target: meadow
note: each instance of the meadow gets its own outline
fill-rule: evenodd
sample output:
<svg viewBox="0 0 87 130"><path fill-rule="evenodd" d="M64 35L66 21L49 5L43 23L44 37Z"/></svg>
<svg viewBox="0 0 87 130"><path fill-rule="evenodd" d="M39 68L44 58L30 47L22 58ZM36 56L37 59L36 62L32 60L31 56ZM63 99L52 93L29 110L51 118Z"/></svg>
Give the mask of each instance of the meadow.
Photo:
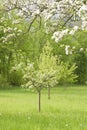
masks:
<svg viewBox="0 0 87 130"><path fill-rule="evenodd" d="M0 130L87 130L87 86L73 86L69 87L69 86L65 88L61 86L61 87L52 88L51 91L51 98L49 101L47 94L47 89L45 89L42 91L41 100L41 111L39 114L38 109L38 94L34 91L33 91L26 89L18 88L8 89L2 90L4 89L0 89Z"/></svg>

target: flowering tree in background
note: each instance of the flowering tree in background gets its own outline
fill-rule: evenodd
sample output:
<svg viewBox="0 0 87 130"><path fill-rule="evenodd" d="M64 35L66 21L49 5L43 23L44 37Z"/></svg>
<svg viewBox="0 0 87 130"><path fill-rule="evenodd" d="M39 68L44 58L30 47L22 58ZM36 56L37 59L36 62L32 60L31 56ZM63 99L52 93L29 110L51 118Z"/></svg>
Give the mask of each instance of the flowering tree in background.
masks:
<svg viewBox="0 0 87 130"><path fill-rule="evenodd" d="M11 61L13 54L17 49L17 39L20 35L21 37L22 32L23 31L19 29L21 28L19 28L15 25L11 23L14 21L10 20L9 19L6 15L7 14L2 11L4 10L0 11L0 60L1 68L0 72L6 76L8 76L9 71L11 63Z"/></svg>
<svg viewBox="0 0 87 130"><path fill-rule="evenodd" d="M13 10L15 10L16 15L20 17L20 20L14 22L18 22L22 19L26 19L27 20L29 24L28 31L33 27L33 29L35 29L38 27L38 29L41 25L41 23L44 23L45 31L47 33L53 33L52 39L53 38L57 42L62 39L63 36L67 34L69 34L73 35L78 29L83 29L81 30L87 29L87 13L86 15L87 8L87 4L85 0L58 0L60 1L54 0L19 0L6 0L4 3L2 8L8 12L9 17L13 16L12 15ZM35 22L37 22L38 26L35 28L34 23Z"/></svg>

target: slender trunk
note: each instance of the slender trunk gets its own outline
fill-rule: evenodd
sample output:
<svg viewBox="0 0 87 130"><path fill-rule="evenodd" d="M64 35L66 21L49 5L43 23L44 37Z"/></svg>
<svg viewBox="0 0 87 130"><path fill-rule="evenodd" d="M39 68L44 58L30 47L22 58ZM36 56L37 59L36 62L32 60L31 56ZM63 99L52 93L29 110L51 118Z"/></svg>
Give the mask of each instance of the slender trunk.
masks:
<svg viewBox="0 0 87 130"><path fill-rule="evenodd" d="M50 99L50 85L48 88L48 99Z"/></svg>
<svg viewBox="0 0 87 130"><path fill-rule="evenodd" d="M38 109L40 113L41 109L41 91L38 92L39 95L38 100L38 106L39 104L38 108L39 107Z"/></svg>

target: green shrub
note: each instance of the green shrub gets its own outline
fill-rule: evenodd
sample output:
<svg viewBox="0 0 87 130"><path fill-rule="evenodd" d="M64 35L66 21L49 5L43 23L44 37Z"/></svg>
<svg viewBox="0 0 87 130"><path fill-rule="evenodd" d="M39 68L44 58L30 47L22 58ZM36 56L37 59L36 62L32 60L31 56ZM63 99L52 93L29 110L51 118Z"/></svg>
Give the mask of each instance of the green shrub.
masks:
<svg viewBox="0 0 87 130"><path fill-rule="evenodd" d="M9 81L12 86L20 86L23 82L23 77L22 79L23 75L23 74L21 70L13 70L10 72Z"/></svg>
<svg viewBox="0 0 87 130"><path fill-rule="evenodd" d="M77 78L77 74L76 76L75 71L77 67L75 64L74 64L70 66L69 63L63 63L62 62L61 67L59 71L60 76L59 83L59 84L63 84L72 83L76 82Z"/></svg>
<svg viewBox="0 0 87 130"><path fill-rule="evenodd" d="M81 52L76 56L75 61L77 66L76 71L77 76L78 74L77 83L81 84L85 84L87 80L87 57L85 53L83 52Z"/></svg>
<svg viewBox="0 0 87 130"><path fill-rule="evenodd" d="M8 88L9 87L9 83L8 83L6 78L0 74L0 88Z"/></svg>

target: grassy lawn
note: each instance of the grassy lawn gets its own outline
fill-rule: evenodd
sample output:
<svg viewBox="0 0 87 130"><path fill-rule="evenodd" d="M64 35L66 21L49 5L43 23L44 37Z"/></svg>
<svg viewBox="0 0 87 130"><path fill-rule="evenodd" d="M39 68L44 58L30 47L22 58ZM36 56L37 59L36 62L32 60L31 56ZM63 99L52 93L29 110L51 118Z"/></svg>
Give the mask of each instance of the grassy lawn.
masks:
<svg viewBox="0 0 87 130"><path fill-rule="evenodd" d="M38 113L38 97L37 93L29 90L23 89L18 89L0 90L0 130L87 130L87 86L83 86L77 87L73 86L75 87L68 87L65 89L62 87L56 88L52 88L51 93L51 98L49 101L47 98L47 91L46 89L42 91L41 104L41 113Z"/></svg>

